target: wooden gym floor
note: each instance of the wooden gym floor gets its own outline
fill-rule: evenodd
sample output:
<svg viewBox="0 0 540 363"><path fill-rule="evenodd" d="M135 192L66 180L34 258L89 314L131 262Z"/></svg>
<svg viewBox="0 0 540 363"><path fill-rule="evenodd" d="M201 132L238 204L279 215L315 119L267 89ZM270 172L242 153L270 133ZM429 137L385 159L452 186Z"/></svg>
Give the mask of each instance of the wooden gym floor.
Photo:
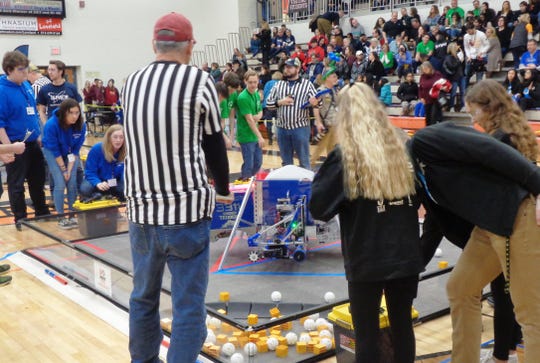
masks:
<svg viewBox="0 0 540 363"><path fill-rule="evenodd" d="M10 262L12 268L11 275L13 279L12 283L0 288L1 305L0 322L0 362L34 362L39 361L43 363L74 362L91 362L108 363L129 362L127 336L44 283L39 279ZM451 325L449 315L415 327L418 357L430 355L437 357L418 360L418 362L433 363L447 361L448 355L439 353L451 350ZM16 230L9 216L0 226L0 263L8 263L7 257L11 253L28 248L50 244L50 240L44 241L43 236L25 226L20 233ZM492 309L484 303L484 330L482 341L486 342L493 338L492 327ZM275 144L264 149L270 151L264 155L263 168L280 168L280 158L271 152L278 149ZM238 173L242 162L241 153L237 150L228 151L231 173ZM330 363L336 362L335 358L329 358L323 362ZM0 201L7 201L6 191ZM92 144L96 141L89 138L86 143Z"/></svg>

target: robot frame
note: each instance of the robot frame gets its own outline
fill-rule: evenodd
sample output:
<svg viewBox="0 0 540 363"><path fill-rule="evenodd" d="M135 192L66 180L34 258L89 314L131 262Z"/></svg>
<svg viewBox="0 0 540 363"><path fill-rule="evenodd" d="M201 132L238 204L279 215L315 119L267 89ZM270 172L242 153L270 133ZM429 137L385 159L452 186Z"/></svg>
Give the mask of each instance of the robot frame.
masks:
<svg viewBox="0 0 540 363"><path fill-rule="evenodd" d="M265 258L282 259L292 259L299 262L306 258L310 244L320 244L340 239L338 219L325 222L314 220L308 210L309 199L311 194L311 180L307 179L271 179L259 179L251 178L248 184L234 185L235 200L231 205L227 206L217 203L212 222L212 234L216 239L228 236L228 241L218 269L220 270L229 251L230 245L237 231L242 231L248 247L248 259L253 263Z"/></svg>

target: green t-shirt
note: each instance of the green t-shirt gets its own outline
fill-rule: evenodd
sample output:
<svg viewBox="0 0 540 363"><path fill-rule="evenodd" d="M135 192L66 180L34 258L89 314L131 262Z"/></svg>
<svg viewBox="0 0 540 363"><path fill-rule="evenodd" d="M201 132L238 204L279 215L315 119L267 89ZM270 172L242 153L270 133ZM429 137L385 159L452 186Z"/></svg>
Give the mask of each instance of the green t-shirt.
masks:
<svg viewBox="0 0 540 363"><path fill-rule="evenodd" d="M237 141L242 144L243 143L257 142L258 140L257 135L253 132L248 123L245 116L249 114L254 115L262 111L262 107L259 93L256 89L252 95L246 88L241 92L236 101L238 113L237 114Z"/></svg>
<svg viewBox="0 0 540 363"><path fill-rule="evenodd" d="M221 101L220 106L220 115L222 119L224 119L229 118L230 112L231 110L237 106L237 104L238 92L236 91L232 93L230 93L228 98Z"/></svg>
<svg viewBox="0 0 540 363"><path fill-rule="evenodd" d="M421 54L426 55L434 51L434 42L431 40L429 40L427 44L425 44L422 42L420 42L417 46L416 51Z"/></svg>
<svg viewBox="0 0 540 363"><path fill-rule="evenodd" d="M462 22L464 21L464 19L465 13L463 9L459 7L455 7L457 8L451 8L447 11L446 15L446 19L448 19L448 22L451 23L452 16L454 12L457 12L459 15Z"/></svg>

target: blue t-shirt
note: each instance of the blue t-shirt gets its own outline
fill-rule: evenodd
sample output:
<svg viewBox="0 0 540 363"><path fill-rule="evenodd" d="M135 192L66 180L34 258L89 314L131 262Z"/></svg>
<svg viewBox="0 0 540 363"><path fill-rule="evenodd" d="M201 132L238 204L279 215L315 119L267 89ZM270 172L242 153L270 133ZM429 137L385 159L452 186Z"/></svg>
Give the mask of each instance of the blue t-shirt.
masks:
<svg viewBox="0 0 540 363"><path fill-rule="evenodd" d="M56 86L51 83L46 85L41 88L39 92L36 100L38 105L42 105L47 106L47 116L48 118L52 117L53 113L59 106L63 101L69 98L75 99L78 102L82 102L82 98L74 85L65 81L62 85Z"/></svg>

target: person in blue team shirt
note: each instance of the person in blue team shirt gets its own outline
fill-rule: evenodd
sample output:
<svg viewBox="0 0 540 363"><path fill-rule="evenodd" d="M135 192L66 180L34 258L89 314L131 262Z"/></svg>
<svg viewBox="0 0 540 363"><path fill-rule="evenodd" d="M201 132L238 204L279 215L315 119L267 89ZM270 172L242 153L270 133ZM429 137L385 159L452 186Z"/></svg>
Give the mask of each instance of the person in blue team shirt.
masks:
<svg viewBox="0 0 540 363"><path fill-rule="evenodd" d="M86 127L83 121L79 103L75 99L68 98L62 102L51 118L47 122L44 127L43 146L43 152L53 178L54 182L53 198L56 211L61 214L64 212L64 191L67 186L68 205L68 209L72 210L77 194L77 169L80 162L79 153L81 147L85 139ZM77 227L77 221L73 218L65 218L58 221L58 226L63 229L69 229Z"/></svg>
<svg viewBox="0 0 540 363"><path fill-rule="evenodd" d="M540 66L540 50L537 49L537 41L533 39L529 39L527 43L527 51L521 56L520 60L519 69L538 69Z"/></svg>
<svg viewBox="0 0 540 363"><path fill-rule="evenodd" d="M45 182L45 163L38 139L41 133L39 119L34 94L30 85L27 81L29 61L25 55L17 51L5 53L2 63L2 68L6 75L0 77L0 143L7 145L21 141L25 141L25 151L17 155L2 154L0 158L6 166L8 191L11 210L14 216L17 229L22 230L21 220L27 217L24 182L28 181L28 188L37 216L49 214L49 210L45 200L44 186Z"/></svg>
<svg viewBox="0 0 540 363"><path fill-rule="evenodd" d="M109 194L116 197L121 201L125 201L124 192L124 178L123 178L126 149L124 141L124 131L121 125L116 124L109 127L106 132L103 141L96 144L92 147L87 157L85 168L85 178L81 185L80 194L86 198L93 198L100 197L104 194Z"/></svg>

